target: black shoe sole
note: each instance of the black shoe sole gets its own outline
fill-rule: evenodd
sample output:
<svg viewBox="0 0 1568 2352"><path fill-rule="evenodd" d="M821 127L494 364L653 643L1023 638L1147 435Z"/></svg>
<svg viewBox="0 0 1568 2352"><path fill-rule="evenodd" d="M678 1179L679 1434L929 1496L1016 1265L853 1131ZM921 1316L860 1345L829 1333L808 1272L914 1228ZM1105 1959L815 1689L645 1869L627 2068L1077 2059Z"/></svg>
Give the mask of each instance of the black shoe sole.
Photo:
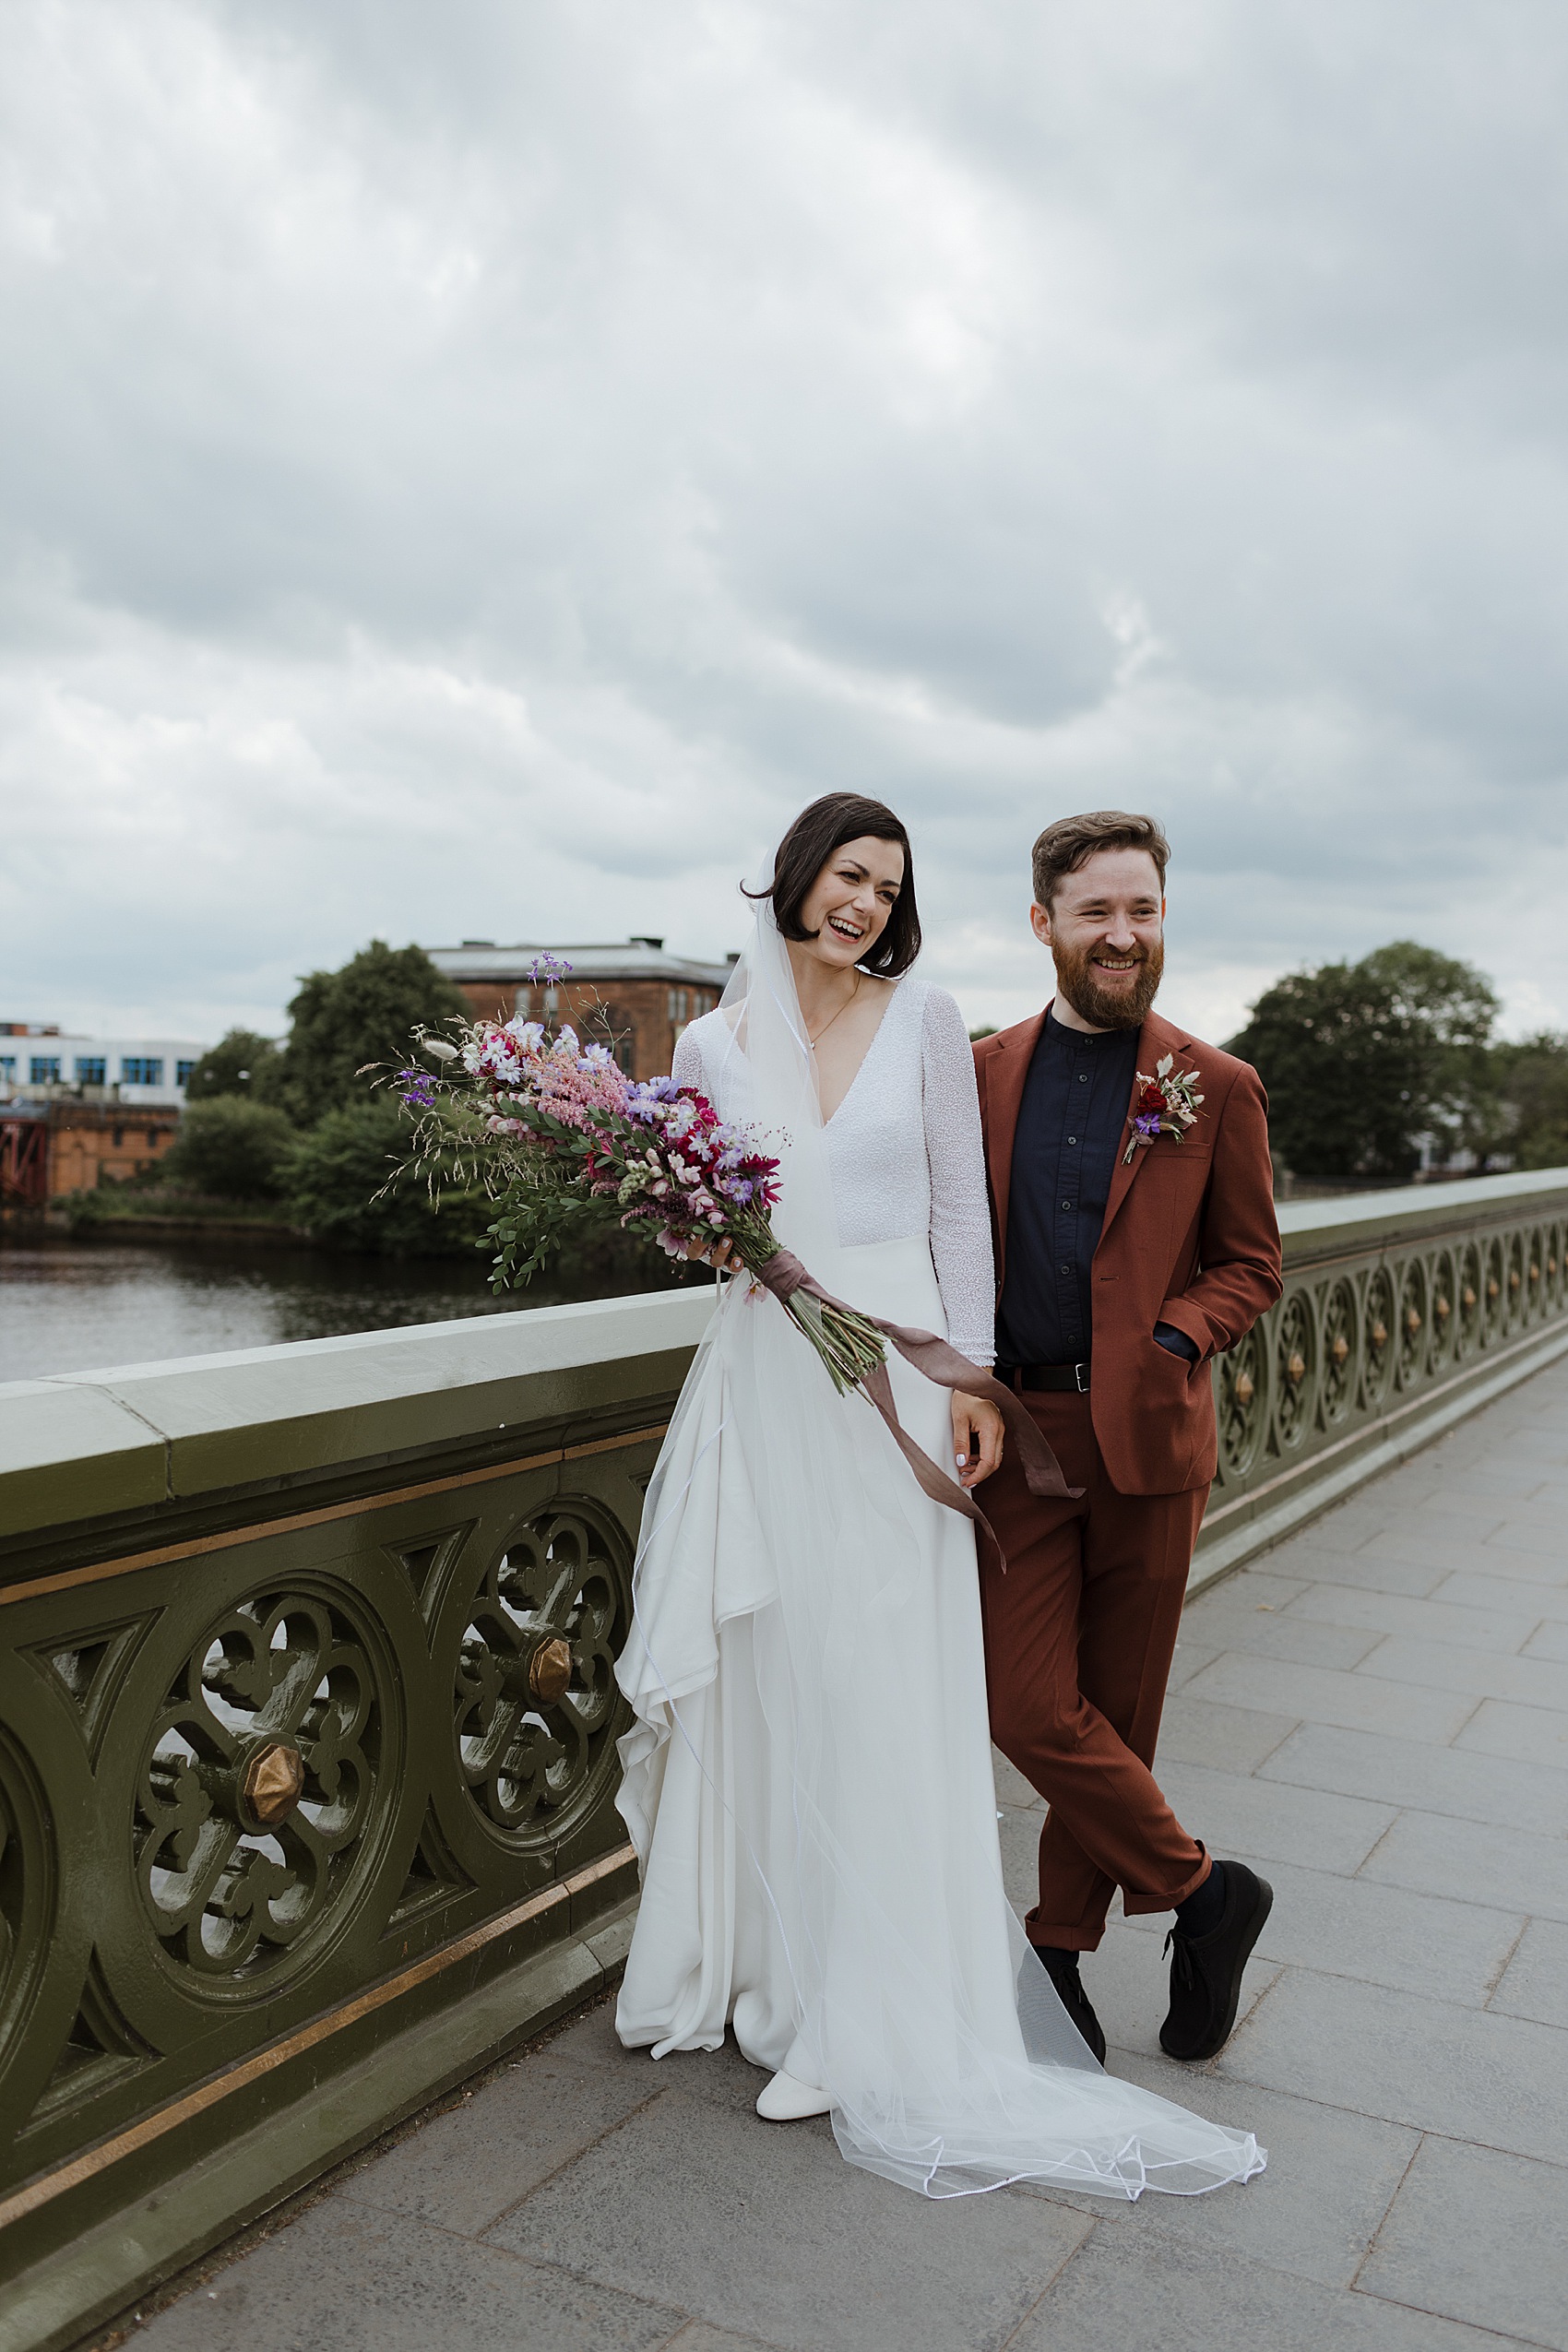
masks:
<svg viewBox="0 0 1568 2352"><path fill-rule="evenodd" d="M1270 1883L1257 1878L1258 1895L1242 1933L1229 2005L1218 2029L1206 2044L1188 2051L1170 2051L1161 2031L1160 2043L1167 2055L1187 2063L1198 2063L1218 2053L1233 2032L1243 1972L1273 1907L1274 1895Z"/></svg>

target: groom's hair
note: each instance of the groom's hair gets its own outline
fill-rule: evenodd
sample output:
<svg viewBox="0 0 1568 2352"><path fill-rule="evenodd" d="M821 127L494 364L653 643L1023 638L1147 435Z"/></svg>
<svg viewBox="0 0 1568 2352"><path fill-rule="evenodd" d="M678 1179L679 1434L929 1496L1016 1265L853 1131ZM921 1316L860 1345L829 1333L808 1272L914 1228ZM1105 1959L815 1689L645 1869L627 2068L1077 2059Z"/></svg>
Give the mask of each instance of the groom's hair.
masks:
<svg viewBox="0 0 1568 2352"><path fill-rule="evenodd" d="M1146 850L1155 861L1163 893L1166 872L1171 854L1169 840L1155 818L1108 809L1063 818L1047 826L1035 840L1032 857L1034 902L1049 911L1057 888L1066 875L1080 869L1097 851L1117 849Z"/></svg>
<svg viewBox="0 0 1568 2352"><path fill-rule="evenodd" d="M802 941L813 936L802 923L802 908L823 869L844 844L866 837L901 846L905 862L902 885L884 931L861 968L875 975L895 979L910 968L921 947L921 931L915 900L912 853L907 829L892 810L877 800L840 791L824 796L802 809L787 832L776 851L773 878L767 889L745 895L771 899L779 932L786 940Z"/></svg>

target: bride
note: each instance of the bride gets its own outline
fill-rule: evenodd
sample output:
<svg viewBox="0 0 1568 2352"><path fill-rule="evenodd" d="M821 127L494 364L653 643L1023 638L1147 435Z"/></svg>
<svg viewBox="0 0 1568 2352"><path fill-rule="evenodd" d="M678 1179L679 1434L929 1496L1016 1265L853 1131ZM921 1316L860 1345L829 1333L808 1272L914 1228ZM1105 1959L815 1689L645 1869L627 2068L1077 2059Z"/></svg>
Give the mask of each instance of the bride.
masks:
<svg viewBox="0 0 1568 2352"><path fill-rule="evenodd" d="M757 2107L770 2120L826 2112L846 2157L929 2195L956 2195L1024 2179L1133 2198L1146 2187L1192 2193L1251 2177L1265 2162L1252 2134L1229 2132L1101 2072L1029 1950L1004 1892L991 1761L973 1526L925 1495L884 1423L860 1396L839 1396L814 1350L767 1292L733 1278L725 1284L649 1484L635 1580L635 1623L617 1676L636 1719L622 1741L621 1806L640 1858L643 1894L616 2018L627 2047L716 2049L730 2025L744 2056L773 2073ZM889 808L837 793L808 806L780 843L751 940L718 1009L683 1032L673 1072L731 1119L762 1127L784 1165L775 1230L828 1290L864 1311L941 1334L979 1367L992 1360L993 1277L976 1087L968 1039L951 996L909 975L921 942L908 835ZM904 1427L935 1458L952 1449L967 1487L996 1466L1003 1431L994 1406L936 1388L895 1356L891 1377Z"/></svg>

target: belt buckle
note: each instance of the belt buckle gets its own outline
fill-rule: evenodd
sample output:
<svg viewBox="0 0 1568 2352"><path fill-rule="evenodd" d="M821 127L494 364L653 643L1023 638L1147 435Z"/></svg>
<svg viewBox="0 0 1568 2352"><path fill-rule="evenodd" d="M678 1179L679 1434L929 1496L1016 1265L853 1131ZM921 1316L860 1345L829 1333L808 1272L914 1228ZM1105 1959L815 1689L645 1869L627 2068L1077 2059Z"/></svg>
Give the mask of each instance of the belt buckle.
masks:
<svg viewBox="0 0 1568 2352"><path fill-rule="evenodd" d="M1080 1396L1088 1394L1089 1386L1087 1375L1089 1367L1086 1363L1078 1362L1073 1367L1075 1377L1075 1392Z"/></svg>

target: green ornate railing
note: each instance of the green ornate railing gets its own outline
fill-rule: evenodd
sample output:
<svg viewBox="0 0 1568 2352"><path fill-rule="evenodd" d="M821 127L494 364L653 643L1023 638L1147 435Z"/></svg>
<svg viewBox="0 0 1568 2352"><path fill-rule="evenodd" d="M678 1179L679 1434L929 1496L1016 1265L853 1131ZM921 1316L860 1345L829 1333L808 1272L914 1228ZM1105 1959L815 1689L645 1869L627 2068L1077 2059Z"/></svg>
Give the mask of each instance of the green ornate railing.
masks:
<svg viewBox="0 0 1568 2352"><path fill-rule="evenodd" d="M623 1954L636 1876L612 1800L620 1708L611 1666L626 1627L635 1529L664 1422L710 1307L694 1291L0 1387L0 2352L65 2346L138 2291L604 1983ZM1568 1170L1285 1208L1287 1286L1279 1305L1216 1372L1222 1456L1194 1580L1218 1574L1568 1345Z"/></svg>
<svg viewBox="0 0 1568 2352"><path fill-rule="evenodd" d="M634 1535L664 1422L711 1303L695 1291L0 1388L0 2346L65 2343L132 2292L597 1987L615 1962L636 1874L613 1800L621 1708L612 1665L627 1629Z"/></svg>
<svg viewBox="0 0 1568 2352"><path fill-rule="evenodd" d="M1480 1396L1519 1377L1568 1343L1568 1170L1560 1170L1281 1206L1286 1281L1281 1301L1214 1370L1220 1457L1194 1567L1194 1586L1213 1579L1473 1408Z"/></svg>

